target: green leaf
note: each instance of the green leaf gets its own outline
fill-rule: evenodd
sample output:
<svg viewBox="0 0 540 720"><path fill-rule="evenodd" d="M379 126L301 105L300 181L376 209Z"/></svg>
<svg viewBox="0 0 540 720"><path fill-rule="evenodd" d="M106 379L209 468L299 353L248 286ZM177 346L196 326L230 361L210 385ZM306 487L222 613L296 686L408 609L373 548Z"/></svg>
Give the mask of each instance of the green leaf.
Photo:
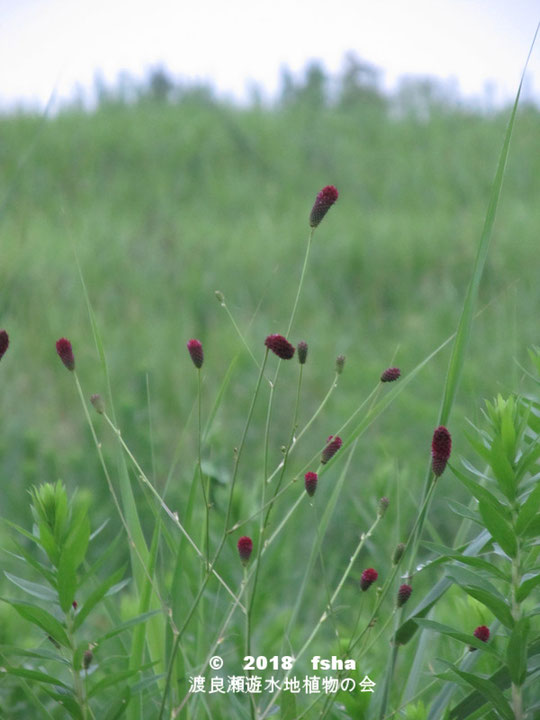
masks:
<svg viewBox="0 0 540 720"><path fill-rule="evenodd" d="M490 461L491 467L500 489L506 497L512 501L515 497L516 493L516 480L513 468L506 455L504 448L500 439L495 437L491 446Z"/></svg>
<svg viewBox="0 0 540 720"><path fill-rule="evenodd" d="M477 639L472 633L466 633L458 631L451 627L443 624L426 619L417 619L416 622L422 628L429 629L457 640L469 646L472 646L494 656L503 663L503 659L497 651L494 646L490 644Z"/></svg>
<svg viewBox="0 0 540 720"><path fill-rule="evenodd" d="M38 651L36 650L27 650L16 646L6 645L0 645L0 656L15 656L36 658L40 659L53 660L69 666L71 662L56 652L47 650L43 648Z"/></svg>
<svg viewBox="0 0 540 720"><path fill-rule="evenodd" d="M465 681L482 695L493 707L497 708L497 712L506 720L514 720L514 714L504 695L496 684L492 681L461 670L451 663L441 660L446 665L460 678Z"/></svg>
<svg viewBox="0 0 540 720"><path fill-rule="evenodd" d="M493 578L508 581L508 575L502 571L492 563L482 558L474 557L470 557L463 554L449 554L446 559L453 560L477 569L485 571L486 575L489 575Z"/></svg>
<svg viewBox="0 0 540 720"><path fill-rule="evenodd" d="M483 577L483 575L468 568L452 564L447 570L447 574L458 586L471 586L480 588L489 593L503 600L504 600L503 596L499 593L497 589L488 579Z"/></svg>
<svg viewBox="0 0 540 720"><path fill-rule="evenodd" d="M105 641L112 638L136 625L144 622L151 617L161 612L160 610L154 610L139 615L117 626L112 630L103 635L96 640L97 645Z"/></svg>
<svg viewBox="0 0 540 720"><path fill-rule="evenodd" d="M74 720L83 720L82 712L78 702L74 697L65 691L61 693L59 692L53 692L45 686L43 689L46 694L57 702L63 707L64 707Z"/></svg>
<svg viewBox="0 0 540 720"><path fill-rule="evenodd" d="M62 555L69 559L75 570L81 565L85 558L89 542L90 532L90 526L88 518L86 515L86 509L81 509L77 517L73 520L73 525L62 549Z"/></svg>
<svg viewBox="0 0 540 720"><path fill-rule="evenodd" d="M537 483L537 485L529 495L521 507L518 516L516 523L516 532L520 535L526 530L528 525L534 517L540 508L540 483Z"/></svg>
<svg viewBox="0 0 540 720"><path fill-rule="evenodd" d="M517 540L511 525L507 523L502 514L492 505L481 500L479 503L479 510L485 525L494 539L508 556L515 558L517 554Z"/></svg>
<svg viewBox="0 0 540 720"><path fill-rule="evenodd" d="M463 588L469 595L477 600L487 607L492 612L494 616L498 618L503 625L508 628L513 628L514 622L509 608L506 602L493 594L479 587L465 586Z"/></svg>
<svg viewBox="0 0 540 720"><path fill-rule="evenodd" d="M524 683L527 675L527 638L530 626L529 618L521 618L515 625L509 640L507 648L507 664L512 681L515 685L520 686Z"/></svg>
<svg viewBox="0 0 540 720"><path fill-rule="evenodd" d="M4 672L8 673L8 674L21 677L38 682L40 682L62 687L70 691L70 687L57 678L39 671L32 670L24 668L16 668L8 665L3 667Z"/></svg>
<svg viewBox="0 0 540 720"><path fill-rule="evenodd" d="M530 593L536 586L540 584L540 572L538 574L525 580L522 580L517 592L516 597L517 602L520 603L527 598Z"/></svg>
<svg viewBox="0 0 540 720"><path fill-rule="evenodd" d="M31 553L29 552L14 539L13 542L19 554L11 553L10 554L19 560L23 560L48 582L53 588L56 587L56 579L54 573L33 557Z"/></svg>
<svg viewBox="0 0 540 720"><path fill-rule="evenodd" d="M90 595L77 613L74 622L74 630L80 627L89 614L115 584L118 583L125 572L126 565L118 570L100 584Z"/></svg>
<svg viewBox="0 0 540 720"><path fill-rule="evenodd" d="M56 618L43 609L26 602L9 600L1 597L0 599L9 604L15 609L20 616L29 621L44 631L62 645L69 648L69 641L64 628Z"/></svg>
<svg viewBox="0 0 540 720"><path fill-rule="evenodd" d="M56 603L58 600L58 596L56 591L49 587L23 579L5 571L4 573L8 580L27 593L44 601Z"/></svg>
<svg viewBox="0 0 540 720"><path fill-rule="evenodd" d="M66 612L70 609L75 598L75 594L77 586L76 571L75 572L74 558L69 553L64 551L61 555L59 560L57 574L58 594L60 605L63 611Z"/></svg>
<svg viewBox="0 0 540 720"><path fill-rule="evenodd" d="M467 476L458 469L453 467L454 474L476 499L490 505L495 510L506 520L510 522L511 516L511 512L509 508L501 503L491 492L481 485Z"/></svg>
<svg viewBox="0 0 540 720"><path fill-rule="evenodd" d="M478 512L463 504L451 499L447 499L446 503L448 507L452 512L458 516L472 521L478 524L482 525L482 520Z"/></svg>
<svg viewBox="0 0 540 720"><path fill-rule="evenodd" d="M114 673L110 673L104 678L92 686L88 693L88 697L92 697L100 694L103 690L131 677L152 667L156 663L148 663L141 667L123 671L119 671Z"/></svg>

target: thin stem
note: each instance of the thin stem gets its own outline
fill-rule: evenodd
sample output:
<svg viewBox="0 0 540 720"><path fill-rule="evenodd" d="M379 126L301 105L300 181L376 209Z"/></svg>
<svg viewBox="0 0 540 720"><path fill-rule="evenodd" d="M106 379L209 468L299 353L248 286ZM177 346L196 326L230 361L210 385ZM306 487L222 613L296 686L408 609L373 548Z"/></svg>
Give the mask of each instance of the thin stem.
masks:
<svg viewBox="0 0 540 720"><path fill-rule="evenodd" d="M119 443L133 464L137 471L139 479L146 485L158 501L164 511L188 541L199 557L204 560L204 555L182 524L177 513L172 511L167 505L149 480L124 440L121 433L120 429L115 426L107 414L103 412L103 417L115 434ZM232 597L235 598L234 592L230 588L223 578L212 568L208 571L211 572Z"/></svg>

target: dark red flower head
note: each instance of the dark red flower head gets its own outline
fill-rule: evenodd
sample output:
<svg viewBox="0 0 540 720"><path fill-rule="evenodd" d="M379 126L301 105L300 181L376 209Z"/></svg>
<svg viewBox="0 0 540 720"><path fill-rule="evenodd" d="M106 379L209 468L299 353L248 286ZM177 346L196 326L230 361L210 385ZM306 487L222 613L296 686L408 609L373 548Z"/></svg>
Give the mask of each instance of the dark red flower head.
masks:
<svg viewBox="0 0 540 720"><path fill-rule="evenodd" d="M322 453L321 462L322 464L326 464L337 452L341 448L342 444L342 439L338 436L328 436L327 444Z"/></svg>
<svg viewBox="0 0 540 720"><path fill-rule="evenodd" d="M346 357L341 354L337 356L335 370L338 375L341 375L343 371L345 363Z"/></svg>
<svg viewBox="0 0 540 720"><path fill-rule="evenodd" d="M93 658L93 654L91 650L86 650L83 654L83 667L86 671L89 668L92 662Z"/></svg>
<svg viewBox="0 0 540 720"><path fill-rule="evenodd" d="M362 591L367 591L372 584L377 580L378 576L378 572L372 568L368 568L362 572L360 583L360 587Z"/></svg>
<svg viewBox="0 0 540 720"><path fill-rule="evenodd" d="M317 485L318 477L317 473L313 472L307 472L305 475L305 487L307 494L311 497L313 496L316 490Z"/></svg>
<svg viewBox="0 0 540 720"><path fill-rule="evenodd" d="M0 330L0 361L7 350L9 345L9 338L8 333L4 330Z"/></svg>
<svg viewBox="0 0 540 720"><path fill-rule="evenodd" d="M393 367L385 370L382 374L380 378L381 382L391 382L395 381L400 378L401 373L400 368Z"/></svg>
<svg viewBox="0 0 540 720"><path fill-rule="evenodd" d="M56 343L56 349L59 356L61 360L64 365L68 370L73 371L75 367L75 362L71 342L65 338L60 338Z"/></svg>
<svg viewBox="0 0 540 720"><path fill-rule="evenodd" d="M412 591L412 587L408 584L404 584L399 587L397 598L397 607L401 607L407 602L411 595Z"/></svg>
<svg viewBox="0 0 540 720"><path fill-rule="evenodd" d="M483 642L488 642L490 635L490 631L488 627L484 625L478 627L474 630L473 634L476 638ZM469 646L469 651L475 651L477 648L473 646Z"/></svg>
<svg viewBox="0 0 540 720"><path fill-rule="evenodd" d="M237 545L238 550L240 558L243 564L246 565L250 558L253 548L253 543L250 537L244 536L239 539Z"/></svg>
<svg viewBox="0 0 540 720"><path fill-rule="evenodd" d="M434 474L438 477L443 473L451 453L451 448L452 444L451 439L451 435L445 426L439 426L434 430L431 449L432 459L432 469Z"/></svg>
<svg viewBox="0 0 540 720"><path fill-rule="evenodd" d="M187 344L187 348L191 358L195 366L199 369L202 367L204 359L203 349L202 345L200 341L196 339L190 339Z"/></svg>
<svg viewBox="0 0 540 720"><path fill-rule="evenodd" d="M265 341L265 346L277 355L280 359L291 359L295 352L294 346L289 343L284 336L277 334L272 334L267 337Z"/></svg>
<svg viewBox="0 0 540 720"><path fill-rule="evenodd" d="M308 346L306 342L300 341L297 346L298 356L299 363L303 365L306 363L308 351Z"/></svg>
<svg viewBox="0 0 540 720"><path fill-rule="evenodd" d="M323 188L318 194L311 211L309 220L310 226L314 228L318 226L330 208L336 201L338 198L338 191L334 186L330 185Z"/></svg>

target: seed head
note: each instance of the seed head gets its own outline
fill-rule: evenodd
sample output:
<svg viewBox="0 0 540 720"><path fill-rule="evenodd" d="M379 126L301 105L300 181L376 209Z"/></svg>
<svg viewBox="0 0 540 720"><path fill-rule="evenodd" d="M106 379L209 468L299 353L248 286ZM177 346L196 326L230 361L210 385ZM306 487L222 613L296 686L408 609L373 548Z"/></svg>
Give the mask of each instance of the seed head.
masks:
<svg viewBox="0 0 540 720"><path fill-rule="evenodd" d="M75 362L71 342L65 338L60 338L56 343L56 349L59 356L61 360L64 365L68 370L73 371L75 367Z"/></svg>
<svg viewBox="0 0 540 720"><path fill-rule="evenodd" d="M341 375L343 371L346 358L344 355L338 355L336 359L336 363L335 370L338 375Z"/></svg>
<svg viewBox="0 0 540 720"><path fill-rule="evenodd" d="M239 555L241 560L244 565L247 565L251 555L253 548L253 543L250 537L244 536L238 540L237 546Z"/></svg>
<svg viewBox="0 0 540 720"><path fill-rule="evenodd" d="M396 564L397 566L400 561L404 553L406 547L404 543L399 543L396 547L394 551L392 559L392 563L395 567Z"/></svg>
<svg viewBox="0 0 540 720"><path fill-rule="evenodd" d="M397 608L401 607L407 602L411 595L412 591L412 587L408 584L404 584L399 587L397 598Z"/></svg>
<svg viewBox="0 0 540 720"><path fill-rule="evenodd" d="M401 373L400 368L393 367L385 370L382 374L380 379L382 383L395 381L400 378Z"/></svg>
<svg viewBox="0 0 540 720"><path fill-rule="evenodd" d="M372 568L368 568L362 572L360 583L360 587L363 592L367 591L372 584L377 580L378 576L378 572Z"/></svg>
<svg viewBox="0 0 540 720"><path fill-rule="evenodd" d="M7 350L9 345L9 338L8 333L4 330L0 330L0 361Z"/></svg>
<svg viewBox="0 0 540 720"><path fill-rule="evenodd" d="M309 221L312 228L317 227L325 216L328 211L338 198L338 192L336 188L330 185L323 188L316 197L316 199L311 211Z"/></svg>
<svg viewBox="0 0 540 720"><path fill-rule="evenodd" d="M190 339L187 344L187 348L191 358L196 368L199 369L202 367L204 359L203 349L202 345L200 341L196 339Z"/></svg>
<svg viewBox="0 0 540 720"><path fill-rule="evenodd" d="M305 488L307 493L311 498L315 493L317 485L318 477L317 473L313 472L307 472L305 475Z"/></svg>
<svg viewBox="0 0 540 720"><path fill-rule="evenodd" d="M434 430L431 449L432 459L432 469L434 474L438 477L443 473L451 453L451 448L452 444L451 439L451 435L445 426L439 426Z"/></svg>
<svg viewBox="0 0 540 720"><path fill-rule="evenodd" d="M490 635L490 631L488 627L484 625L478 627L474 630L473 634L476 638L483 642L488 642ZM473 646L469 646L469 649L471 652L476 650L477 648Z"/></svg>
<svg viewBox="0 0 540 720"><path fill-rule="evenodd" d="M383 497L379 500L378 509L378 515L379 517L383 517L390 503L389 504L389 500L387 497Z"/></svg>
<svg viewBox="0 0 540 720"><path fill-rule="evenodd" d="M265 341L265 346L277 355L280 359L291 359L295 352L294 346L289 343L284 336L277 334L268 335Z"/></svg>
<svg viewBox="0 0 540 720"><path fill-rule="evenodd" d="M303 341L300 341L297 346L298 355L298 359L300 364L305 364L307 359L308 347L307 343Z"/></svg>
<svg viewBox="0 0 540 720"><path fill-rule="evenodd" d="M322 453L321 460L321 464L326 464L337 452L341 448L342 444L342 439L338 436L330 436L327 440L327 444Z"/></svg>

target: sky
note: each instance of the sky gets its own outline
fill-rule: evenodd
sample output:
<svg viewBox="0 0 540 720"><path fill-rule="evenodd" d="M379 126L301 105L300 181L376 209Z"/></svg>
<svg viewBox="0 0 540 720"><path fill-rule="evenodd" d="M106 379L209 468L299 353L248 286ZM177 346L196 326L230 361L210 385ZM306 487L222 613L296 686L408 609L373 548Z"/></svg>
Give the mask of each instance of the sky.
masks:
<svg viewBox="0 0 540 720"><path fill-rule="evenodd" d="M249 96L249 88L256 84L263 90L263 97L271 99L278 89L281 70L286 67L299 76L309 60L318 59L331 74L341 70L347 51L380 69L384 87L391 91L403 75L432 76L455 85L465 98L484 95L489 83L493 102L508 102L513 98L540 16L540 0L271 0L151 0L0 0L0 108L4 110L19 105L43 110L53 93L56 104L73 95L77 87L90 94L97 71L112 86L122 70L142 79L150 68L162 65L176 79L184 83L209 82L219 94L243 101ZM526 80L526 96L540 103L540 37L533 51Z"/></svg>

